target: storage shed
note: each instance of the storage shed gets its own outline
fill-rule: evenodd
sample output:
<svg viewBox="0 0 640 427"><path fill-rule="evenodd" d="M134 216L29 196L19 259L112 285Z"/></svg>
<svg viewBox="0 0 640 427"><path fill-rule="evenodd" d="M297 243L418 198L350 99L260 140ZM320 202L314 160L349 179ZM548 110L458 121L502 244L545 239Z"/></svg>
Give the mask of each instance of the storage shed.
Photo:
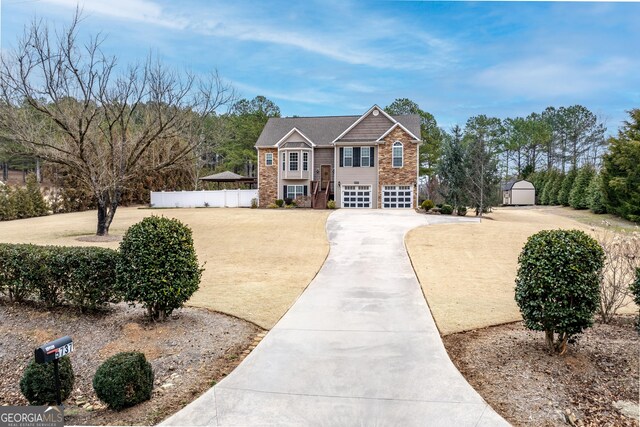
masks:
<svg viewBox="0 0 640 427"><path fill-rule="evenodd" d="M524 180L512 180L502 186L503 194L503 205L535 205L535 187L531 182Z"/></svg>

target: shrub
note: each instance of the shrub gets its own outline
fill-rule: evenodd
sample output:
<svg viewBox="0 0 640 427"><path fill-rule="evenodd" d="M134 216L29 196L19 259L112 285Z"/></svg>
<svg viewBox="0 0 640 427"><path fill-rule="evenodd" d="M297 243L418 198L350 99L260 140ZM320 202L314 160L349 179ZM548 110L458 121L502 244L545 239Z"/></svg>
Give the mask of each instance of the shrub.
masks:
<svg viewBox="0 0 640 427"><path fill-rule="evenodd" d="M423 210L428 211L434 207L435 206L432 200L427 199L422 202L421 207Z"/></svg>
<svg viewBox="0 0 640 427"><path fill-rule="evenodd" d="M80 307L83 311L101 307L110 302L119 302L120 298L115 289L115 268L118 254L115 250L93 247L77 247L39 246L27 244L0 244L0 293L7 295L10 301L21 301L27 299L35 299L50 307L65 303Z"/></svg>
<svg viewBox="0 0 640 427"><path fill-rule="evenodd" d="M54 367L54 363L39 364L32 360L26 368L20 381L20 389L22 393L31 405L43 405L54 404L57 399L57 389L55 384ZM59 371L61 390L61 397L62 401L66 400L70 395L73 389L75 378L71 362L69 357L64 357L59 360Z"/></svg>
<svg viewBox="0 0 640 427"><path fill-rule="evenodd" d="M595 171L592 166L586 165L578 171L569 196L569 205L575 209L586 209L589 207L587 191L589 185L595 173Z"/></svg>
<svg viewBox="0 0 640 427"><path fill-rule="evenodd" d="M182 306L198 288L202 272L194 249L191 229L177 220L155 216L151 216L132 226L126 232L120 245L120 254L116 269L117 288L122 294L125 300L133 304L137 302L143 305L152 319L163 319L170 315L173 310Z"/></svg>
<svg viewBox="0 0 640 427"><path fill-rule="evenodd" d="M28 244L0 244L0 292L6 295L11 302L20 302L36 295L36 288L43 282L44 270L40 257L38 257L40 247Z"/></svg>
<svg viewBox="0 0 640 427"><path fill-rule="evenodd" d="M285 207L287 205L291 205L293 201L293 199L288 197L287 196L284 200Z"/></svg>
<svg viewBox="0 0 640 427"><path fill-rule="evenodd" d="M598 214L602 214L606 213L606 209L604 192L602 184L602 176L599 174L594 174L589 185L587 189L587 199L590 210L594 213Z"/></svg>
<svg viewBox="0 0 640 427"><path fill-rule="evenodd" d="M274 203L272 203L268 205L267 208L271 209L275 209L279 207Z"/></svg>
<svg viewBox="0 0 640 427"><path fill-rule="evenodd" d="M122 352L111 357L98 367L93 379L93 387L98 398L114 410L120 410L150 399L153 389L154 375L151 365L146 359L144 354L139 352Z"/></svg>
<svg viewBox="0 0 640 427"><path fill-rule="evenodd" d="M327 203L327 208L330 209L335 209L336 207L336 205L335 200L329 200Z"/></svg>
<svg viewBox="0 0 640 427"><path fill-rule="evenodd" d="M51 264L51 271L64 272L56 276L60 283L64 301L74 306L79 307L82 311L100 309L110 303L116 303L122 300L116 288L116 267L119 255L117 251L110 249L95 247L68 247L59 252L58 256L52 257Z"/></svg>
<svg viewBox="0 0 640 427"><path fill-rule="evenodd" d="M634 301L640 308L640 268L636 268L636 274L635 281L630 285L630 289L634 299Z"/></svg>
<svg viewBox="0 0 640 427"><path fill-rule="evenodd" d="M449 215L453 213L453 208L452 206L448 204L444 204L440 209L441 214L445 214Z"/></svg>
<svg viewBox="0 0 640 427"><path fill-rule="evenodd" d="M256 209L258 206L258 200L256 198L252 198L251 201L251 209Z"/></svg>
<svg viewBox="0 0 640 427"><path fill-rule="evenodd" d="M49 211L49 207L43 196L42 192L40 190L40 186L38 182L35 174L31 173L32 174L27 175L26 182L26 192L32 211L32 216L43 216L48 215Z"/></svg>
<svg viewBox="0 0 640 427"><path fill-rule="evenodd" d="M284 205L284 200L282 199L277 199L275 202L275 203L277 206L278 207L283 207Z"/></svg>
<svg viewBox="0 0 640 427"><path fill-rule="evenodd" d="M457 215L460 216L466 216L467 212L467 208L464 206L459 206L457 209Z"/></svg>
<svg viewBox="0 0 640 427"><path fill-rule="evenodd" d="M599 277L604 261L604 253L598 242L581 231L575 230L547 230L531 235L519 257L519 266L516 279L515 298L523 317L526 328L545 331L546 342L550 350L561 354L565 352L568 339L592 325L594 312L598 309L599 299ZM553 341L557 333L557 342Z"/></svg>

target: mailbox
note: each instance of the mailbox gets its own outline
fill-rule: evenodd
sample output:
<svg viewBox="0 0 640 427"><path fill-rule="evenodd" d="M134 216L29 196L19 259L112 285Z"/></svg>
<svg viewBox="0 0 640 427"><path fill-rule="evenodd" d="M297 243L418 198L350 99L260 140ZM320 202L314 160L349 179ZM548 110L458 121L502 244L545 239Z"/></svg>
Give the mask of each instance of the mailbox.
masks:
<svg viewBox="0 0 640 427"><path fill-rule="evenodd" d="M67 355L73 351L73 339L69 336L65 336L45 344L35 349L35 361L41 364L50 362L61 358L62 357Z"/></svg>

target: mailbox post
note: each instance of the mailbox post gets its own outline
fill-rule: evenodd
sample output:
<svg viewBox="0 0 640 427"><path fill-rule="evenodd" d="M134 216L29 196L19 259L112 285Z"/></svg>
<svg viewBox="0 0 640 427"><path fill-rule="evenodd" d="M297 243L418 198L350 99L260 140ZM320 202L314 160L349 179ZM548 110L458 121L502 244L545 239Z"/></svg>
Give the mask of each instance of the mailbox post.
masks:
<svg viewBox="0 0 640 427"><path fill-rule="evenodd" d="M60 358L64 357L73 351L73 341L70 336L66 336L47 343L35 349L35 361L41 364L45 364L50 362L54 362L54 373L57 392L56 402L59 407L62 404L61 397L59 370L59 362Z"/></svg>

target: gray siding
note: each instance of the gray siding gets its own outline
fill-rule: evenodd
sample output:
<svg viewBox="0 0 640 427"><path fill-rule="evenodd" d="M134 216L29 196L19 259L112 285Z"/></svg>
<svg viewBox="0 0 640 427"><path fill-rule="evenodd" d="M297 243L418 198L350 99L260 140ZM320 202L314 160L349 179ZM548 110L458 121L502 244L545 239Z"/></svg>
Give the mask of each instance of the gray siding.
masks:
<svg viewBox="0 0 640 427"><path fill-rule="evenodd" d="M334 148L315 148L314 151L314 180L320 180L321 166L324 165L331 165L332 174L333 174L334 164Z"/></svg>
<svg viewBox="0 0 640 427"><path fill-rule="evenodd" d="M374 155L376 160L376 166L372 167L339 167L339 159L337 159L336 176L336 183L340 180L341 186L348 185L367 185L371 186L372 194L372 209L377 207L378 186L377 173L378 169L377 164L377 149ZM336 193L335 198L337 207L341 207L341 188L336 186ZM336 150L336 156L339 156L339 150Z"/></svg>
<svg viewBox="0 0 640 427"><path fill-rule="evenodd" d="M388 130L394 124L386 117L381 113L377 116L370 114L366 117L345 135L339 141L375 141Z"/></svg>

